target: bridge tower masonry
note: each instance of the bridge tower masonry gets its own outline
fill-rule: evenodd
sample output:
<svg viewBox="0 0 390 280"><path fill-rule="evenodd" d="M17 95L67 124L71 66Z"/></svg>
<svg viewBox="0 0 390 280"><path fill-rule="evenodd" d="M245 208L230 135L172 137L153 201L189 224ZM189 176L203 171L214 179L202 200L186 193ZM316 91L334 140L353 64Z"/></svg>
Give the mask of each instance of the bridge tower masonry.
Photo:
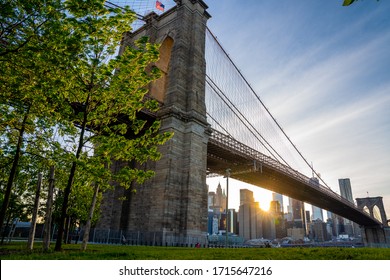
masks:
<svg viewBox="0 0 390 280"><path fill-rule="evenodd" d="M174 132L174 137L159 149L163 156L160 161L147 164L146 168L154 170L157 174L142 186L134 185L136 193L118 188L105 194L101 208L101 218L96 227L118 230L125 232L137 232L145 245L170 245L189 246L199 242L205 245L207 229L207 191L206 179L207 157L207 145L210 134L210 128L206 118L205 93L205 77L206 73L205 56L205 45L206 23L210 16L207 11L207 5L202 0L175 0L177 5L168 11L160 15L153 13L146 16L146 24L139 29L125 35L123 48L129 45L142 36L147 36L151 42L160 44L160 59L156 64L162 71L162 77L151 85L149 94L163 104L157 117L161 122L161 132L169 131ZM117 162L116 165L129 164ZM119 197L127 197L120 201Z"/></svg>
<svg viewBox="0 0 390 280"><path fill-rule="evenodd" d="M366 245L371 246L375 246L375 244L385 244L390 245L390 227L388 226L388 222L384 206L382 197L367 197L363 198L356 198L357 206L359 209L364 210L372 217L373 217L380 221L383 224L380 226L370 227L364 226L362 229L362 236L364 241Z"/></svg>

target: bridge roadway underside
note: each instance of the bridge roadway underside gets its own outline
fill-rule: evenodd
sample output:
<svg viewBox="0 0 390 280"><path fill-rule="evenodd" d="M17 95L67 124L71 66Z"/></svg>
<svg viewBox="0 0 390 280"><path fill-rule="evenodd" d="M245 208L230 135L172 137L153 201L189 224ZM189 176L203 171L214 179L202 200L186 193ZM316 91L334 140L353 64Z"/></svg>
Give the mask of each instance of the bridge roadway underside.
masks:
<svg viewBox="0 0 390 280"><path fill-rule="evenodd" d="M279 193L298 200L306 202L332 212L364 226L377 226L380 224L369 217L364 215L356 209L347 205L336 198L325 194L322 191L300 181L290 177L264 164L259 167L254 168L253 160L238 153L231 149L227 149L223 146L211 141L208 143L207 160L207 170L209 174L218 174L224 176L227 168L231 169L231 173L230 178L236 179L253 185Z"/></svg>

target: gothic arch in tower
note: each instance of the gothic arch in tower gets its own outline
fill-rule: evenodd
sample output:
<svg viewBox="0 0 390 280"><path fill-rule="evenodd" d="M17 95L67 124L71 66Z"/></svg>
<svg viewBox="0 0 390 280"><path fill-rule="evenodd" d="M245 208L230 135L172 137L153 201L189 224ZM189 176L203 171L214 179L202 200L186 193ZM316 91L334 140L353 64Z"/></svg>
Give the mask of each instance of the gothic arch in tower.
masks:
<svg viewBox="0 0 390 280"><path fill-rule="evenodd" d="M356 198L358 208L366 212L372 217L376 219L382 223L382 224L387 225L387 219L383 203L383 198L381 197L367 197L365 198Z"/></svg>
<svg viewBox="0 0 390 280"><path fill-rule="evenodd" d="M159 68L161 72L161 77L155 81L150 85L150 90L149 92L150 96L162 103L164 103L165 99L168 81L169 77L168 73L169 73L171 57L172 49L174 44L174 40L170 36L166 36L162 42L159 50L160 52L160 56L159 60L154 65Z"/></svg>

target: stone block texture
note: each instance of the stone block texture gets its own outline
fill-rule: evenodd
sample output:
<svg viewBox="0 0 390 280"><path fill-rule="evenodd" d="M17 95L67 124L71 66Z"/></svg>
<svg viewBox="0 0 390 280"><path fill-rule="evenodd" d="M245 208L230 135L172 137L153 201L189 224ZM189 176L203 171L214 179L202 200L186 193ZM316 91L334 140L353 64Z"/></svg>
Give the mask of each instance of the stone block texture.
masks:
<svg viewBox="0 0 390 280"><path fill-rule="evenodd" d="M144 236L153 236L153 244L158 243L166 245L173 240L180 240L185 244L196 242L204 243L207 230L207 191L206 179L207 157L207 145L209 134L209 126L206 119L205 96L205 39L206 23L210 16L206 11L207 5L201 0L177 0L175 7L159 16L153 13L146 16L146 24L141 29L125 34L121 51L143 35L149 37L150 41L161 44L160 61L155 65L163 71L161 79L150 86L150 95L163 103L162 107L158 114L158 118L161 122L161 132L168 131L174 132L174 137L159 149L163 155L160 161L147 163L144 168L155 170L156 174L154 178L142 185L134 185L136 193L118 188L105 194L102 204L101 217L97 227L114 229L132 232L136 231L144 233ZM116 162L117 167L124 163ZM119 201L118 197L127 197Z"/></svg>

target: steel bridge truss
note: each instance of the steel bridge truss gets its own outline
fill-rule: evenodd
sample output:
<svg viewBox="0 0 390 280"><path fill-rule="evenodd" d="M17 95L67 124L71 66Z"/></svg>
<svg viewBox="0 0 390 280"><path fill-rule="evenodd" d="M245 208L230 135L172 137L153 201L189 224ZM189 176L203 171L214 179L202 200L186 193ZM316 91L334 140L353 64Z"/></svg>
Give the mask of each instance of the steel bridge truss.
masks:
<svg viewBox="0 0 390 280"><path fill-rule="evenodd" d="M380 222L370 216L365 212L357 208L354 204L333 191L329 188L313 181L308 177L286 165L236 140L232 137L213 129L209 140L207 154L208 160L207 165L208 176L212 176L216 174L224 176L227 168L231 169L231 173L230 177L242 181L292 197L325 209L356 222L361 225L370 226L375 226L380 225Z"/></svg>

